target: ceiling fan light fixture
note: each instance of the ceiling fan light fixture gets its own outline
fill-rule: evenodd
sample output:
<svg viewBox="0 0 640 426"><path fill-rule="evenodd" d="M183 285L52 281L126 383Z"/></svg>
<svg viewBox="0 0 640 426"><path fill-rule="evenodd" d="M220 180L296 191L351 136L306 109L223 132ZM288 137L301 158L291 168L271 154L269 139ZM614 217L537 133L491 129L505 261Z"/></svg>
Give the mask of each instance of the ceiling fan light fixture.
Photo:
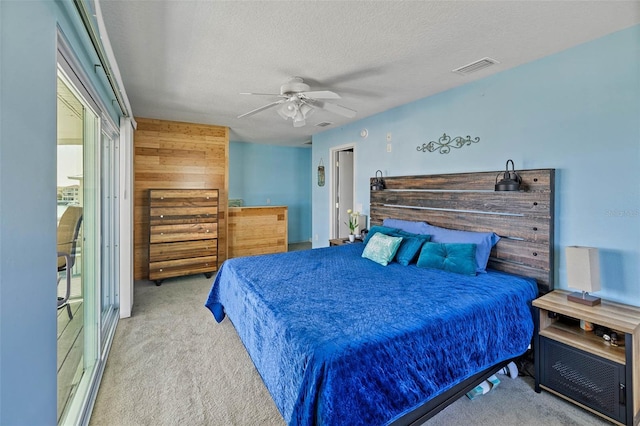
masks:
<svg viewBox="0 0 640 426"><path fill-rule="evenodd" d="M277 113L285 120L287 120L289 118L285 113L285 108L284 106L280 106L282 107L277 108Z"/></svg>
<svg viewBox="0 0 640 426"><path fill-rule="evenodd" d="M286 102L279 107L277 111L280 116L284 119L293 118L298 114L299 108L295 101L291 100Z"/></svg>
<svg viewBox="0 0 640 426"><path fill-rule="evenodd" d="M277 110L278 114L285 120L292 119L294 127L301 127L306 125L305 119L314 111L313 107L297 99L292 98L286 102L281 105Z"/></svg>
<svg viewBox="0 0 640 426"><path fill-rule="evenodd" d="M300 106L299 110L300 112L303 116L305 118L309 117L314 111L314 108L310 106L305 103L304 103Z"/></svg>

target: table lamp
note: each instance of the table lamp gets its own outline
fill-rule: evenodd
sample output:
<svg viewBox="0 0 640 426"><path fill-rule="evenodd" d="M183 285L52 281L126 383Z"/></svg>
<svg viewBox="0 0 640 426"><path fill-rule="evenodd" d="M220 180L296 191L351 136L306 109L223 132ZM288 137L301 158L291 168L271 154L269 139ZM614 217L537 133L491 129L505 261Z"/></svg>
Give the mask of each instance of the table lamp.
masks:
<svg viewBox="0 0 640 426"><path fill-rule="evenodd" d="M590 295L589 292L600 291L600 274L598 248L588 247L570 246L565 248L567 273L568 287L572 289L581 290L578 292L573 292L566 297L570 301L590 306L601 304L601 298Z"/></svg>

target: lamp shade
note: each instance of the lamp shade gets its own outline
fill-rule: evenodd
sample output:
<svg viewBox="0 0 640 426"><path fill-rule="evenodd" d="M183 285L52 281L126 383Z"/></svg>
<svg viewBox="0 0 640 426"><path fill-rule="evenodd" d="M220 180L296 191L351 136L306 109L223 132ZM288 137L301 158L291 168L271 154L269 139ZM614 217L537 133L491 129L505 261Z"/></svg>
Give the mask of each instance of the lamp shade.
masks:
<svg viewBox="0 0 640 426"><path fill-rule="evenodd" d="M569 288L579 290L586 292L593 292L601 290L600 279L599 254L597 248L589 247L570 246L565 248L567 276L567 284Z"/></svg>

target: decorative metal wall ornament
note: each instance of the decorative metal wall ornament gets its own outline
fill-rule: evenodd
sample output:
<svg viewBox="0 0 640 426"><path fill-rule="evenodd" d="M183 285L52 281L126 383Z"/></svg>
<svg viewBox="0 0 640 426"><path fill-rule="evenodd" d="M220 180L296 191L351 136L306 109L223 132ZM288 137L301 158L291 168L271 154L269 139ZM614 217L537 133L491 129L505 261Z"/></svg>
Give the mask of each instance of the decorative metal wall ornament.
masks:
<svg viewBox="0 0 640 426"><path fill-rule="evenodd" d="M321 157L317 171L318 186L322 187L323 186L325 185L325 171L322 158Z"/></svg>
<svg viewBox="0 0 640 426"><path fill-rule="evenodd" d="M469 136L465 138L460 136L453 138L445 134L436 141L431 141L427 143L423 143L422 146L417 146L417 151L420 151L424 152L428 151L430 152L439 151L440 154L448 154L452 148L460 148L466 145L470 145L473 143L478 143L480 140L479 136L473 139Z"/></svg>

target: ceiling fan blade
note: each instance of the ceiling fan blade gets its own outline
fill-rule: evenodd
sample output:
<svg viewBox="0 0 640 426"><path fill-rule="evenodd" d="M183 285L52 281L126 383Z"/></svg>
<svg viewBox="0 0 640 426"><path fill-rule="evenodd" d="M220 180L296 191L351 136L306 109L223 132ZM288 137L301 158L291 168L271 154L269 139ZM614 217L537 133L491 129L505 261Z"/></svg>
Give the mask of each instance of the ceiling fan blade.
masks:
<svg viewBox="0 0 640 426"><path fill-rule="evenodd" d="M300 92L299 94L309 98L318 99L339 99L342 97L341 96L334 92L330 91L308 91L304 92Z"/></svg>
<svg viewBox="0 0 640 426"><path fill-rule="evenodd" d="M243 114L238 116L237 118L241 118L252 115L274 106L282 103L286 101L284 100L278 100L280 101L273 102Z"/></svg>
<svg viewBox="0 0 640 426"><path fill-rule="evenodd" d="M356 111L342 106L337 104L330 103L321 101L317 101L313 104L323 109L336 114L341 115L348 118L352 118L356 116Z"/></svg>

